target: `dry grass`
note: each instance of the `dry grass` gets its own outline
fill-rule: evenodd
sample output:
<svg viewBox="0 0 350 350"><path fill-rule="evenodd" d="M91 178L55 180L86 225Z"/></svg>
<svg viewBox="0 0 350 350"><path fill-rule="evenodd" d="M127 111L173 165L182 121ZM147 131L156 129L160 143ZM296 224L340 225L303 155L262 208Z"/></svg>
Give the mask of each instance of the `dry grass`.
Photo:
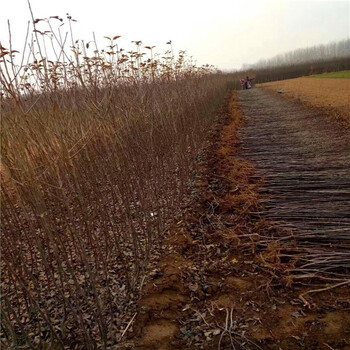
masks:
<svg viewBox="0 0 350 350"><path fill-rule="evenodd" d="M292 79L261 84L257 85L273 92L283 91L283 96L301 101L309 106L324 109L330 111L331 115L344 121L350 126L350 102L349 98L350 92L350 79L321 79L299 78L296 79Z"/></svg>

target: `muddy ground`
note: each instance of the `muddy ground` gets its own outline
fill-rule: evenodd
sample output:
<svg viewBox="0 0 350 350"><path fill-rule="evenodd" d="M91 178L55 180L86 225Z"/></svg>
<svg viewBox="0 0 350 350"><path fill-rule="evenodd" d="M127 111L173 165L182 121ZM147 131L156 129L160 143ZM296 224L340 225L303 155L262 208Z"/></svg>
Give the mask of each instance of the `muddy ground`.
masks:
<svg viewBox="0 0 350 350"><path fill-rule="evenodd" d="M198 167L192 188L191 200L184 210L184 217L173 224L164 243L162 258L150 271L150 277L143 291L138 313L128 332L130 338L123 347L133 349L301 349L350 349L350 294L349 285L344 283L336 288L333 280L326 283L313 278L294 278L291 272L298 262L293 258L284 259L280 243L261 244L264 237L282 238L290 234L290 224L297 231L304 226L291 221L278 224L278 218L270 218L271 208L268 190L271 177L265 175L270 169L263 168L265 158L255 159L248 154L254 154L254 133L254 124L260 131L262 126L258 126L259 118L272 117L269 108L277 103L281 97L269 96L266 92L256 89L242 92L240 98L236 92L229 99L219 115L218 122L198 160ZM279 211L300 212L298 208L287 211L294 193L282 194L278 198L278 185L274 194L280 204ZM307 115L315 122L303 124L302 119L293 124L293 128L304 130L317 127L319 115ZM286 164L277 171L283 180L294 157L290 161L282 154L288 150L281 144L281 155ZM280 112L273 114L275 118L297 107L284 100ZM278 122L272 120L270 131L280 132ZM303 157L297 143L291 142L297 146L287 152L297 152L299 157ZM315 152L317 160L318 146L311 141L309 147ZM297 251L299 240L291 240L289 244ZM293 112L290 117L300 118L299 112ZM307 153L305 153L305 167L309 166ZM343 171L349 180L349 167ZM284 143L290 137L287 133L283 135ZM337 154L325 153L336 159ZM331 221L339 221L336 215ZM324 138L328 137L326 127ZM334 206L334 213L339 210ZM326 213L332 212L327 208Z"/></svg>

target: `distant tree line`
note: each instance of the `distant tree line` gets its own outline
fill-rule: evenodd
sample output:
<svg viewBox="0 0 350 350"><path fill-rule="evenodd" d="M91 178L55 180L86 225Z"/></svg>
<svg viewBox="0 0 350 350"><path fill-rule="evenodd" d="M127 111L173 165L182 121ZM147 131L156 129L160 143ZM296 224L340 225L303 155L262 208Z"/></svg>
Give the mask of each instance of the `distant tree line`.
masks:
<svg viewBox="0 0 350 350"><path fill-rule="evenodd" d="M260 83L272 81L289 79L316 74L339 71L350 70L350 39L346 39L338 42L334 42L327 45L320 45L308 48L299 49L279 55L267 60L261 60L256 63L251 65L245 64L238 74L243 77L247 75L255 77L255 82Z"/></svg>
<svg viewBox="0 0 350 350"><path fill-rule="evenodd" d="M249 75L255 77L255 83L262 83L272 81L282 80L289 79L316 74L320 74L330 72L335 72L339 71L350 70L350 58L336 58L334 59L324 60L320 60L315 62L311 62L292 65L279 66L275 67L271 67L260 69L244 71L243 76Z"/></svg>
<svg viewBox="0 0 350 350"><path fill-rule="evenodd" d="M289 66L293 66L302 64L307 63L323 61L328 61L336 59L350 58L350 39L345 39L338 42L332 42L328 44L324 45L319 45L311 47L303 48L277 55L269 59L260 59L257 63L251 64L244 64L242 67L243 70L254 69L262 69L274 67Z"/></svg>

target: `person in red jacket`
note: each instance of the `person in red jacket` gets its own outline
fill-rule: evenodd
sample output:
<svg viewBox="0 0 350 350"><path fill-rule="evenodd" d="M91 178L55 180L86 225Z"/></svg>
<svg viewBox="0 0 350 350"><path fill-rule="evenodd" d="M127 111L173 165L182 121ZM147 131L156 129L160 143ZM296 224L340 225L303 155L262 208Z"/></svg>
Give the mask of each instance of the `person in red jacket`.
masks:
<svg viewBox="0 0 350 350"><path fill-rule="evenodd" d="M252 87L252 80L253 82L254 78L249 78L249 76L247 76L246 79L241 79L241 84L243 89L251 89Z"/></svg>

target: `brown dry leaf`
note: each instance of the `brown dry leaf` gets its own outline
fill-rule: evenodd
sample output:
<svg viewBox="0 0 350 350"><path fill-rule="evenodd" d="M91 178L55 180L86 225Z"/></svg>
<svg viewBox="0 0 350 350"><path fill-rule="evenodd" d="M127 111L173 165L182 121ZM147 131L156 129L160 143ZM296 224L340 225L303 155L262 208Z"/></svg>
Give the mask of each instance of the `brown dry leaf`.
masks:
<svg viewBox="0 0 350 350"><path fill-rule="evenodd" d="M190 285L189 283L189 288L192 292L196 292L198 289L198 283L191 283Z"/></svg>

